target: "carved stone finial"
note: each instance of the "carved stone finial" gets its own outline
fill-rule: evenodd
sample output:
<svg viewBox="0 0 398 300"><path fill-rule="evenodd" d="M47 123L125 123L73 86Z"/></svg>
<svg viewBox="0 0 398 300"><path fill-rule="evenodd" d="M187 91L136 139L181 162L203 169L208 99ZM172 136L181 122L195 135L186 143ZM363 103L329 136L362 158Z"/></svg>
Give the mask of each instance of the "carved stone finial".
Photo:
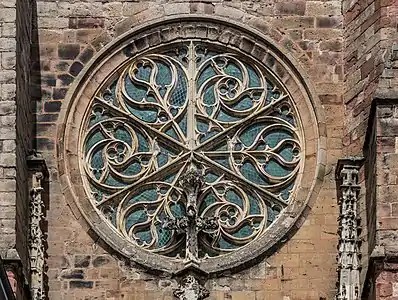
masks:
<svg viewBox="0 0 398 300"><path fill-rule="evenodd" d="M338 232L339 236L338 273L338 279L337 284L338 292L336 296L336 300L359 300L360 280L360 271L361 267L360 262L360 218L358 214L359 209L358 207L360 187L359 180L359 171L361 167L363 159L359 158L349 158L340 160L336 172L336 178L338 179L340 215L339 218L339 228Z"/></svg>
<svg viewBox="0 0 398 300"><path fill-rule="evenodd" d="M187 215L191 218L196 217L197 211L197 201L198 194L200 189L203 184L203 177L201 172L193 162L191 162L190 166L186 173L182 175L179 182L187 196Z"/></svg>
<svg viewBox="0 0 398 300"><path fill-rule="evenodd" d="M184 277L177 290L174 291L174 296L178 298L180 300L199 300L206 299L210 294L208 290L203 286L199 283L199 281L191 274Z"/></svg>

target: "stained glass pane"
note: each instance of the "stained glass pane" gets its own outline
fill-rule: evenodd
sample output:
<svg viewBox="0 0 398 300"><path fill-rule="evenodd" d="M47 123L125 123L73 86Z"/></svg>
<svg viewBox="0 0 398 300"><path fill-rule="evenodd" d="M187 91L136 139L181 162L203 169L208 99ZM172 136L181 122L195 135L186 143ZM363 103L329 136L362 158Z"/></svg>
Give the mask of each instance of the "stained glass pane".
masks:
<svg viewBox="0 0 398 300"><path fill-rule="evenodd" d="M100 88L87 112L82 151L86 181L93 204L101 215L131 243L146 250L179 259L186 259L188 239L196 238L198 246L192 255L199 259L217 256L239 249L263 235L293 198L301 165L301 133L297 113L286 89L260 64L249 58L242 59L241 54L217 50L211 45L194 41L185 41L165 50L159 48L133 58L117 70ZM188 180L188 184L199 184L190 192L184 180L190 173L193 177ZM196 206L193 219L190 205ZM187 226L193 220L196 226Z"/></svg>

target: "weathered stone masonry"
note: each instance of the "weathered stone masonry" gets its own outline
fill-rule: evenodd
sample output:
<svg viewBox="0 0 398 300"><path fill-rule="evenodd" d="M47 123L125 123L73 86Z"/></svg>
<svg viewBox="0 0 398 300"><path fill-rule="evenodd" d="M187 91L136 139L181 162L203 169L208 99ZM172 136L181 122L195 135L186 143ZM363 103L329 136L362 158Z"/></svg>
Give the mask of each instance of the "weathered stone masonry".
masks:
<svg viewBox="0 0 398 300"><path fill-rule="evenodd" d="M29 278L27 229L29 194L27 157L29 149L35 149L43 154L50 171L49 195L47 269L50 299L173 299L173 291L178 285L176 278L163 274L152 274L136 264L122 259L104 244L80 218L75 208L69 206L58 178L56 141L60 112L70 89L83 69L101 49L124 33L147 22L180 15L198 14L229 19L260 31L286 50L287 55L294 59L320 104L317 109L324 111L327 150L324 182L317 198L303 217L295 234L276 249L276 253L252 267L239 272L209 279L206 284L211 299L255 300L272 299L294 300L311 299L333 299L337 292L336 258L338 241L338 206L335 173L337 159L349 155L364 155L366 161L359 174L361 188L359 203L363 229L361 286L365 299L395 299L398 295L397 249L398 209L396 198L396 139L398 68L397 0L306 1L300 0L234 1L49 1L7 0L0 3L0 228L2 257L21 261L24 269L16 278ZM19 282L18 298L22 296L23 283Z"/></svg>
<svg viewBox="0 0 398 300"><path fill-rule="evenodd" d="M1 172L1 186L0 193L2 210L0 219L2 238L1 253L4 258L15 263L20 262L24 269L17 272L17 277L22 276L18 285L17 298L23 299L24 278L29 278L28 238L25 233L28 226L29 203L28 182L26 156L32 147L33 135L33 104L30 91L32 17L31 13L32 7L36 3L29 1L3 1L0 5L0 51L1 61L0 72L1 128L0 132L1 146L0 162Z"/></svg>
<svg viewBox="0 0 398 300"><path fill-rule="evenodd" d="M97 238L82 234L81 225L77 223L66 204L56 179L54 140L57 116L68 89L83 68L95 53L118 36L133 27L164 16L195 13L228 18L253 27L285 47L300 62L299 66L308 72L310 80L326 111L326 128L328 139L328 176L308 218L293 238L273 256L255 267L234 275L208 280L206 287L211 292L210 299L259 299L291 297L291 299L307 299L332 298L335 294L336 268L337 224L338 206L331 169L342 154L343 111L342 102L343 70L342 66L342 20L339 1L306 1L244 2L236 1L168 2L164 4L144 1L140 2L77 3L59 2L38 2L42 80L42 104L37 114L38 126L37 144L44 153L53 175L50 187L52 207L49 212L49 249L49 268L50 298L59 294L78 299L88 294L92 296L134 299L172 299L172 292L178 285L174 279L166 278L159 280L134 266L128 267L111 256L96 243Z"/></svg>

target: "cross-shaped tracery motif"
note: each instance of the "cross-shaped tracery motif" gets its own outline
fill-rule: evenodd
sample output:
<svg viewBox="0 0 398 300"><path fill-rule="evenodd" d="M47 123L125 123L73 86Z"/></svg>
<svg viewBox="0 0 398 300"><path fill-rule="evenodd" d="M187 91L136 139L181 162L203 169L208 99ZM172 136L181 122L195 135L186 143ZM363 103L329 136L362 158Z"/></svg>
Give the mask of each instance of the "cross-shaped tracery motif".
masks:
<svg viewBox="0 0 398 300"><path fill-rule="evenodd" d="M292 199L297 177L302 166L301 131L297 114L289 95L278 81L261 64L251 60L242 60L240 55L220 52L203 43L190 41L171 48L146 54L131 60L121 68L103 85L93 100L86 118L85 136L82 143L87 188L91 194L93 204L123 236L140 247L163 255L192 260L221 255L240 248L260 236ZM197 184L192 192L181 182L194 169L201 184ZM197 244L194 253L189 248L192 235ZM189 219L195 214L195 227L188 230L192 223Z"/></svg>

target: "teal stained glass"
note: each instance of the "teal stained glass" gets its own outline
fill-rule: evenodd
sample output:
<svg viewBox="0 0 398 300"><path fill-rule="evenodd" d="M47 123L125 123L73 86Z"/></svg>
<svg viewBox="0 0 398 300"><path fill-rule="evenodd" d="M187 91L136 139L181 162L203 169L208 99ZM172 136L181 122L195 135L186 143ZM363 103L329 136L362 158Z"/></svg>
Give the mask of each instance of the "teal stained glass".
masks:
<svg viewBox="0 0 398 300"><path fill-rule="evenodd" d="M203 83L207 81L209 79L213 78L216 74L216 73L211 65L208 65L201 73L197 81L197 90L198 90L202 87Z"/></svg>
<svg viewBox="0 0 398 300"><path fill-rule="evenodd" d="M249 87L261 87L261 82L260 78L257 73L256 73L252 67L246 65L248 71L249 81Z"/></svg>
<svg viewBox="0 0 398 300"><path fill-rule="evenodd" d="M242 81L243 80L243 76L242 72L239 67L235 64L233 63L229 63L225 69L225 72L226 74L231 76L237 78Z"/></svg>
<svg viewBox="0 0 398 300"><path fill-rule="evenodd" d="M269 183L265 177L261 175L254 165L252 163L248 162L247 162L243 164L241 168L242 175L251 182L261 185L268 185Z"/></svg>
<svg viewBox="0 0 398 300"><path fill-rule="evenodd" d="M88 167L84 168L93 200L98 209L130 242L149 251L160 253L167 256L184 258L187 232L181 229L177 230L167 222L182 220L186 217L187 194L180 182L192 163L203 173L204 179L197 195L198 216L204 224L214 222L216 228L202 228L198 225L197 230L200 258L217 256L240 248L261 236L274 221L295 194L296 180L300 171L301 157L299 119L290 97L279 98L287 93L285 88L259 63L243 57L241 53L224 53L203 42L180 42L164 51L159 48L149 49L137 58L132 58L110 76L93 99L86 125L86 136L81 148Z"/></svg>
<svg viewBox="0 0 398 300"><path fill-rule="evenodd" d="M185 77L180 69L178 69L178 73L177 82L175 87L171 95L170 100L170 105L178 107L181 107L185 105L187 101L187 82Z"/></svg>
<svg viewBox="0 0 398 300"><path fill-rule="evenodd" d="M136 75L137 79L144 81L149 82L151 74L152 74L152 67L148 65L143 65L139 66Z"/></svg>
<svg viewBox="0 0 398 300"><path fill-rule="evenodd" d="M156 82L161 88L165 88L166 86L171 84L172 80L172 74L170 70L169 66L168 66L162 62L157 62L158 71L156 77Z"/></svg>
<svg viewBox="0 0 398 300"><path fill-rule="evenodd" d="M96 129L89 137L86 141L85 147L85 151L86 153L96 144L104 140L105 138L105 137L101 132L99 129Z"/></svg>

